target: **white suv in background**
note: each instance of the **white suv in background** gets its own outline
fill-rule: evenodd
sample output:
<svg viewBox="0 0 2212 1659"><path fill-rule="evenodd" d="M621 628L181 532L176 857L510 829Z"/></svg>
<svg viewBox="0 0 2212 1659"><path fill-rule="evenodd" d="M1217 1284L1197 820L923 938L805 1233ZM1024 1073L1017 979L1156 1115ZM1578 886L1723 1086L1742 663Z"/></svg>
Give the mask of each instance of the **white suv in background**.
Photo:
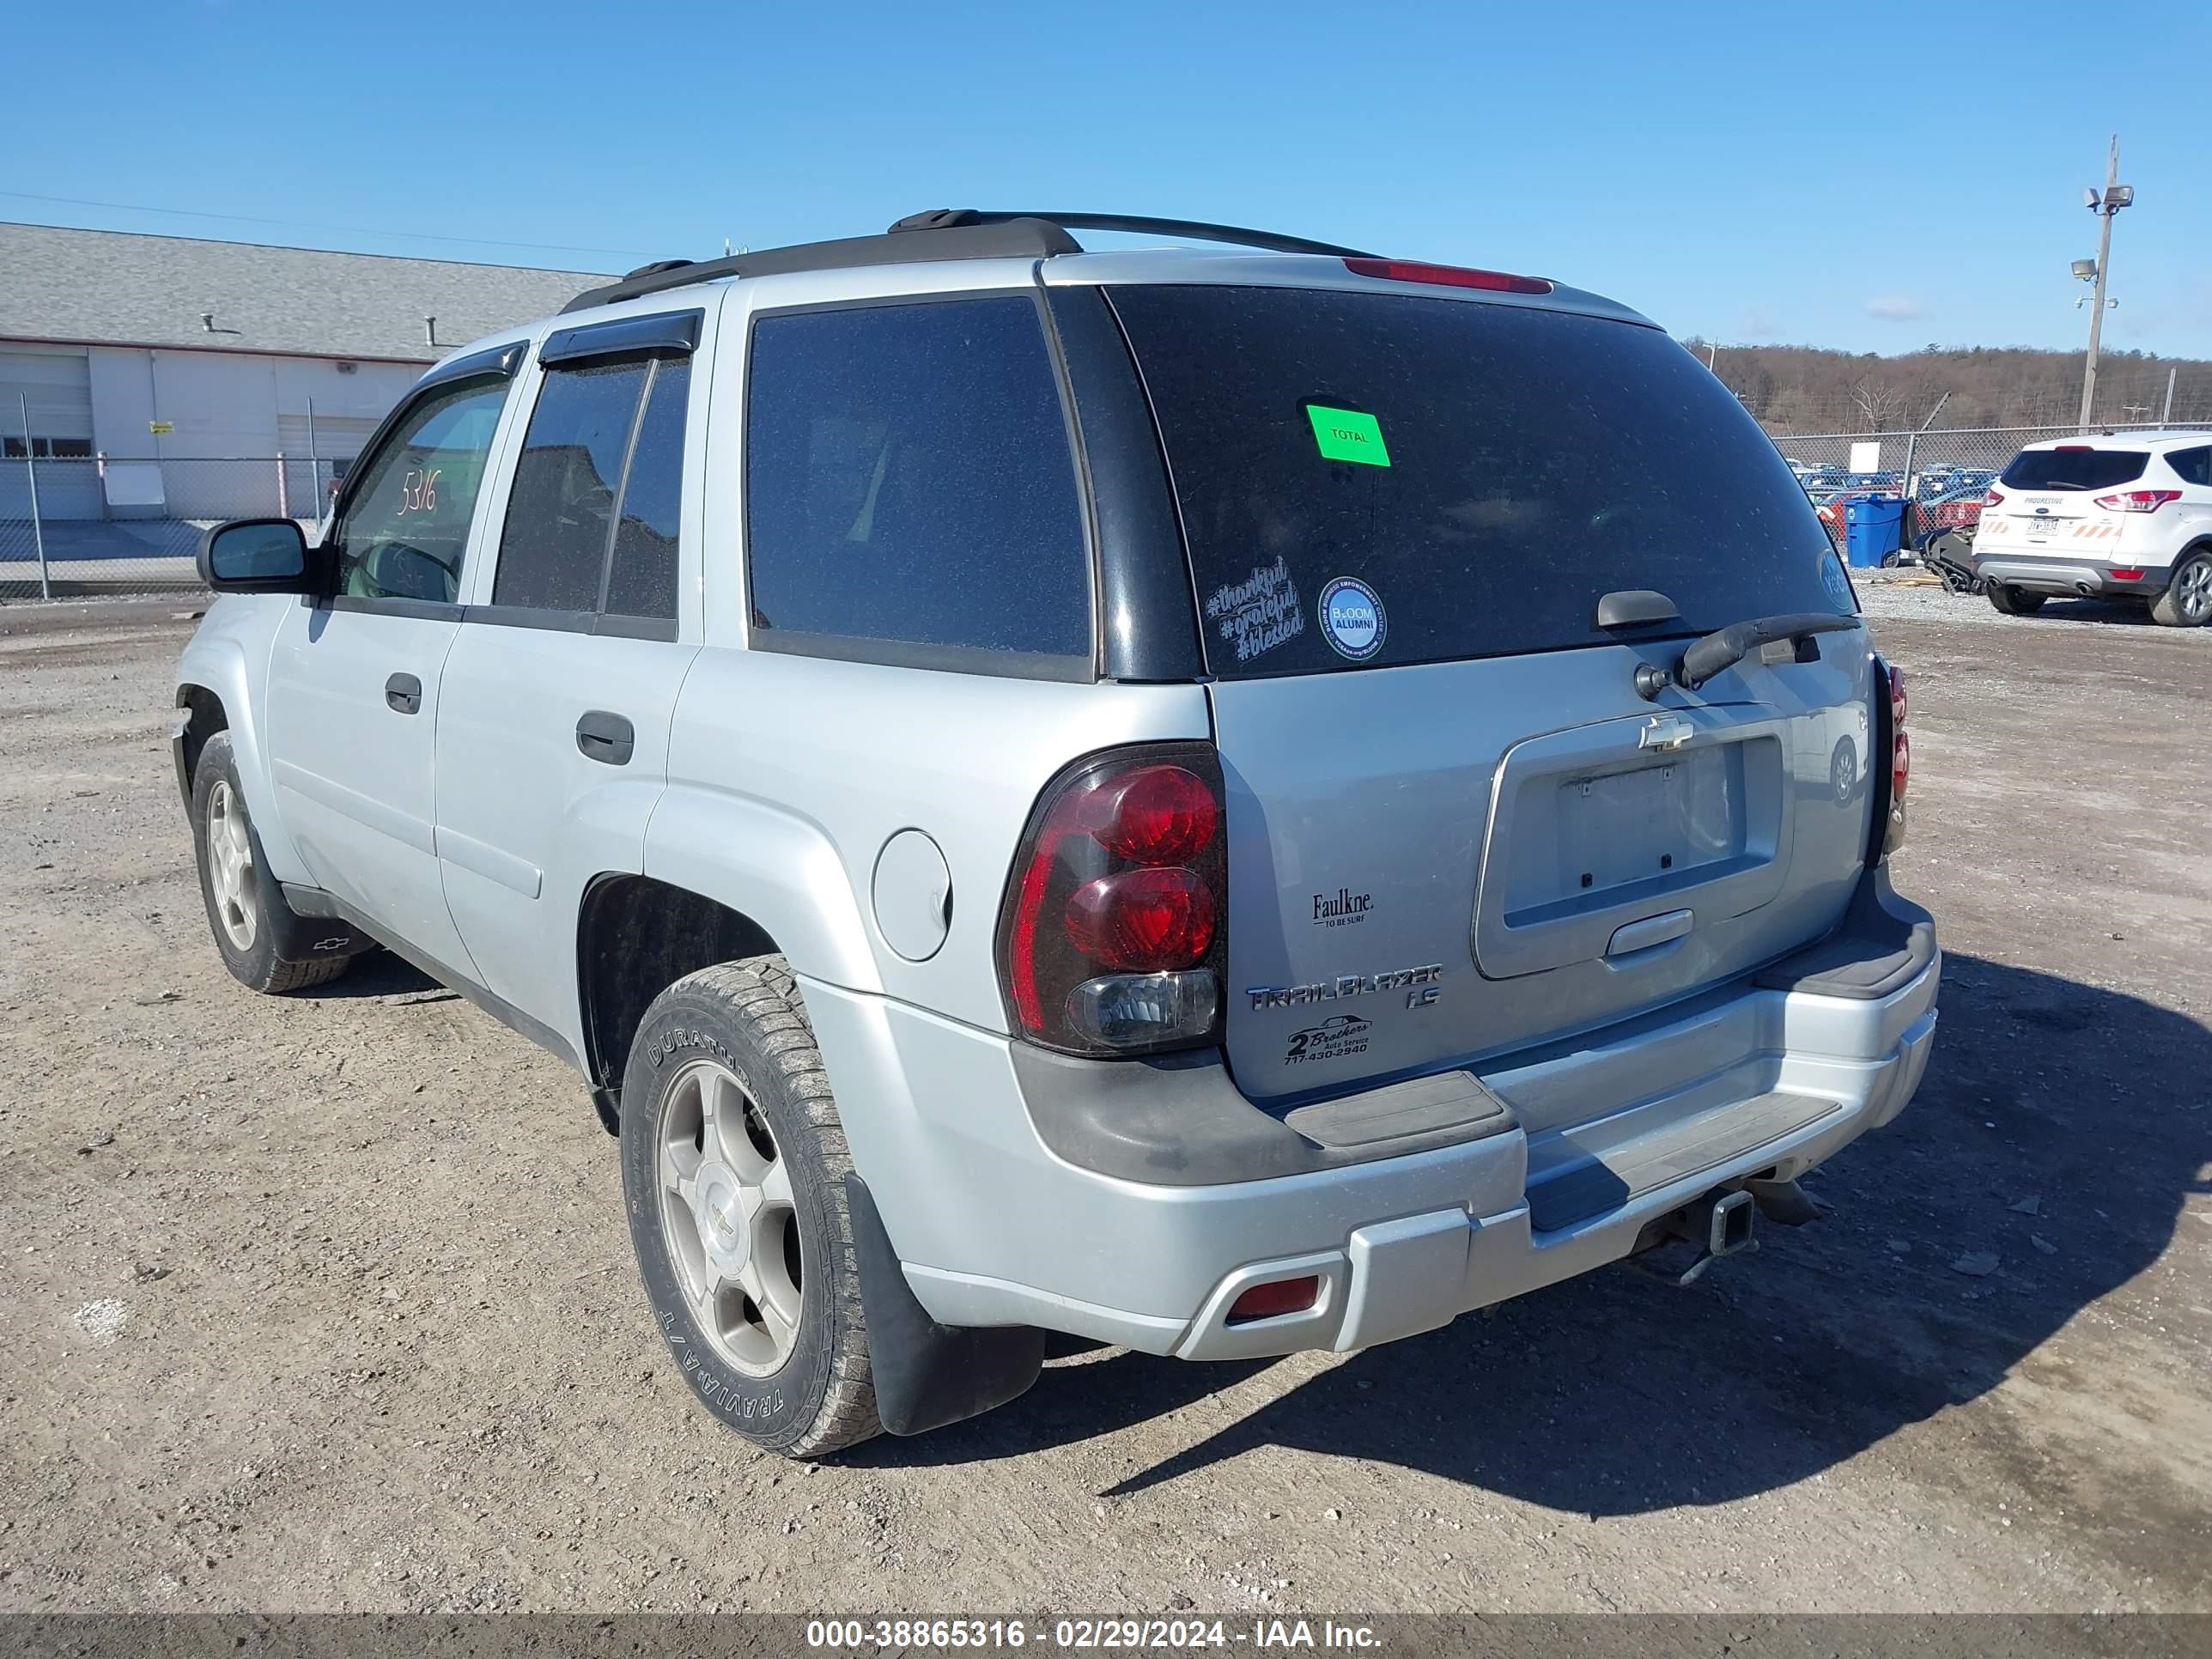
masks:
<svg viewBox="0 0 2212 1659"><path fill-rule="evenodd" d="M2008 615L2033 614L2052 595L2136 599L2148 603L2154 620L2168 626L2201 626L2212 617L2212 433L2200 432L2087 435L2034 444L2016 455L1986 495L1975 540L1974 563L1996 610Z"/></svg>

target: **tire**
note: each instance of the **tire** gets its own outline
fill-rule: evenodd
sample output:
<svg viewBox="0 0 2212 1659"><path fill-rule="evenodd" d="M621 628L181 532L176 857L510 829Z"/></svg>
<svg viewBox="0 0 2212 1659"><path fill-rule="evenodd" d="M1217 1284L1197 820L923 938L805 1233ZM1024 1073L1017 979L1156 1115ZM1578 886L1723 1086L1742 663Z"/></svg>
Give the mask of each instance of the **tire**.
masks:
<svg viewBox="0 0 2212 1659"><path fill-rule="evenodd" d="M2151 603L2150 614L2158 624L2171 627L2197 627L2212 619L2212 550L2198 549L2174 566L2166 589Z"/></svg>
<svg viewBox="0 0 2212 1659"><path fill-rule="evenodd" d="M2031 592L2008 585L1993 584L1987 588L1989 599L1996 610L2008 616L2033 616L2045 605L2049 595Z"/></svg>
<svg viewBox="0 0 2212 1659"><path fill-rule="evenodd" d="M295 915L267 866L260 839L247 811L228 732L210 735L203 746L194 771L191 815L200 888L212 935L227 968L240 982L259 994L284 994L326 983L346 972L360 946L350 930L333 923L331 954L284 955L284 943L313 937L317 928Z"/></svg>
<svg viewBox="0 0 2212 1659"><path fill-rule="evenodd" d="M793 976L781 957L763 957L703 969L671 985L648 1007L634 1040L623 1084L620 1131L625 1201L641 1279L657 1326L684 1377L708 1411L759 1447L792 1458L817 1458L880 1434L845 1179L853 1166L824 1068Z"/></svg>

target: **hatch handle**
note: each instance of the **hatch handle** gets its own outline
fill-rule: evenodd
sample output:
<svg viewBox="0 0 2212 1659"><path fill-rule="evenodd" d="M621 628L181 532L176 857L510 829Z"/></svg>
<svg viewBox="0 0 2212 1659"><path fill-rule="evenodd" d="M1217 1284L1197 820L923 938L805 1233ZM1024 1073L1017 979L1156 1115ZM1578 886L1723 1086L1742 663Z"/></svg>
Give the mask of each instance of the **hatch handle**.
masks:
<svg viewBox="0 0 2212 1659"><path fill-rule="evenodd" d="M1615 958L1674 941L1689 934L1694 925L1694 912L1688 908L1681 908L1624 925L1614 932L1607 945L1606 957Z"/></svg>

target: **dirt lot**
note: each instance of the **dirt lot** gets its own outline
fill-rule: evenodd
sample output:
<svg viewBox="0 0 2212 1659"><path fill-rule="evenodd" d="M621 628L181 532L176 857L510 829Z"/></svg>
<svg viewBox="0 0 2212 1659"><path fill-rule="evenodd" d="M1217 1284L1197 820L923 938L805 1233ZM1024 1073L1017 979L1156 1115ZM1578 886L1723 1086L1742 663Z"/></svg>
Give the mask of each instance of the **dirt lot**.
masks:
<svg viewBox="0 0 2212 1659"><path fill-rule="evenodd" d="M1105 1351L1067 1354L1013 1407L923 1440L884 1440L811 1471L760 1456L707 1419L669 1368L633 1280L612 1146L563 1068L409 969L381 957L320 995L262 1000L228 979L208 939L166 744L167 673L187 628L160 605L123 622L26 631L27 609L0 610L0 818L9 856L0 870L0 1609L763 1608L809 1611L2212 1609L2212 630L2186 636L2081 605L2005 621L1979 601L1891 590L1869 599L1885 647L1914 675L1915 823L1899 884L1936 909L1949 957L1935 1061L1916 1105L1814 1178L1834 1214L1680 1291L1615 1268L1406 1344L1353 1356L1201 1368Z"/></svg>

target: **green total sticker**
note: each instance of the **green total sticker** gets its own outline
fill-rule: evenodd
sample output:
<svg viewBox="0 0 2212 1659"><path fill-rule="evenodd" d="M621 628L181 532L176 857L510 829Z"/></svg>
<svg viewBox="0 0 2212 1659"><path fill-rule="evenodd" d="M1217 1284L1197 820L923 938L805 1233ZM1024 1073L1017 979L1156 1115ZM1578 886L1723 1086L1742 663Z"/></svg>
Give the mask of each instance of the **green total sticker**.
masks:
<svg viewBox="0 0 2212 1659"><path fill-rule="evenodd" d="M1321 454L1326 459L1386 467L1391 465L1377 418L1373 415L1308 404L1306 409Z"/></svg>

